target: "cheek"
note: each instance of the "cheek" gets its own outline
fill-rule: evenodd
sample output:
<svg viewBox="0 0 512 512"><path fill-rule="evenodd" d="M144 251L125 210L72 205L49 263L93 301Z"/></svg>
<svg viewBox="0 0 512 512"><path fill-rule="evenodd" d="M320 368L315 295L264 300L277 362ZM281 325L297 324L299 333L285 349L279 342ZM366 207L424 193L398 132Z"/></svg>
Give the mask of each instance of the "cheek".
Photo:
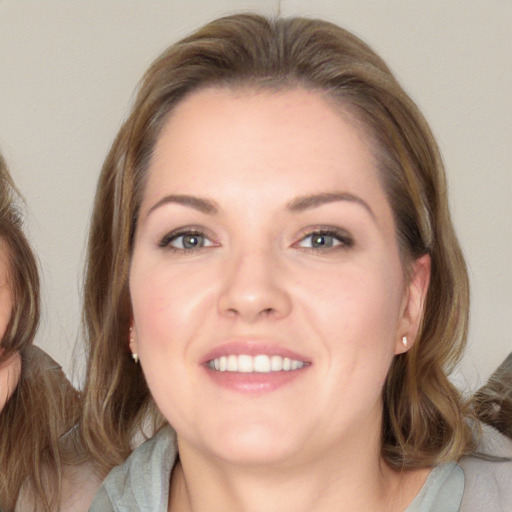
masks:
<svg viewBox="0 0 512 512"><path fill-rule="evenodd" d="M181 270L170 270L164 265L149 265L145 268L134 266L130 276L130 289L137 340L137 348L142 368L151 393L161 412L174 427L181 431L189 431L194 428L194 419L202 416L193 397L197 395L197 358L194 358L194 341L200 337L205 318L205 310L209 314L212 306L206 291L201 285L202 280L195 272L188 276Z"/></svg>
<svg viewBox="0 0 512 512"><path fill-rule="evenodd" d="M145 351L146 344L159 346L171 332L175 332L185 320L179 306L185 301L178 301L179 292L175 285L171 285L167 279L160 279L157 272L139 272L132 273L130 280L130 290L139 355Z"/></svg>
<svg viewBox="0 0 512 512"><path fill-rule="evenodd" d="M171 267L164 264L134 266L130 275L130 290L133 312L137 335L139 355L143 356L146 351L155 350L169 352L175 350L181 350L195 334L201 323L200 317L208 299L209 290L204 284L204 279L197 273L187 273L184 269Z"/></svg>
<svg viewBox="0 0 512 512"><path fill-rule="evenodd" d="M21 370L21 358L17 352L8 360L0 363L0 411L4 406L12 394L18 383ZM8 287L5 283L0 286L0 343L4 336L10 319L12 314L12 303L11 294ZM0 345L0 355L3 351Z"/></svg>
<svg viewBox="0 0 512 512"><path fill-rule="evenodd" d="M369 343L383 337L394 336L400 316L400 307L402 300L401 277L390 277L379 269L366 267L356 269L352 268L342 269L324 276L316 275L309 279L305 279L300 283L303 308L318 320L312 323L355 342Z"/></svg>
<svg viewBox="0 0 512 512"><path fill-rule="evenodd" d="M0 287L0 342L5 334L8 323L11 317L12 311L12 302L9 291L4 287Z"/></svg>
<svg viewBox="0 0 512 512"><path fill-rule="evenodd" d="M350 384L354 379L359 384L349 387L355 391L365 389L377 397L384 382L393 357L400 315L402 293L401 282L401 268L391 266L367 266L361 267L353 267L330 273L328 278L317 274L315 279L308 279L302 286L301 308L309 326L315 330L315 337L320 340L330 362L328 372L335 388L338 383Z"/></svg>

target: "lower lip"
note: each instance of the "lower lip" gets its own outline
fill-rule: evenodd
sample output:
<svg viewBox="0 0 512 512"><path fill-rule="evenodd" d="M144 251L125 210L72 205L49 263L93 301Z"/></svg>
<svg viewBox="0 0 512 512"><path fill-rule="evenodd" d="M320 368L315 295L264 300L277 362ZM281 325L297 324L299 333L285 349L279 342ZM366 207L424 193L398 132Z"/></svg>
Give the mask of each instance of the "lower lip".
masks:
<svg viewBox="0 0 512 512"><path fill-rule="evenodd" d="M249 373L221 371L212 370L204 365L205 370L214 383L223 388L242 393L256 394L260 394L274 391L290 383L303 376L309 367L309 365L297 370L265 373Z"/></svg>

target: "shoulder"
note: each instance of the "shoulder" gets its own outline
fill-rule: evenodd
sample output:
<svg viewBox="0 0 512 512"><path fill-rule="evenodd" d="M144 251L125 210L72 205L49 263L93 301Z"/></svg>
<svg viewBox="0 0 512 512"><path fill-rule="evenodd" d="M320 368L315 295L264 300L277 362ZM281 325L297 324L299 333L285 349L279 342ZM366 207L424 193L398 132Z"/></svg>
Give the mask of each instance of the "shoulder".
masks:
<svg viewBox="0 0 512 512"><path fill-rule="evenodd" d="M120 511L141 511L156 512L160 510L167 510L170 474L177 455L175 435L171 427L167 425L150 439L137 448L123 464L112 469L100 487L89 510L93 512Z"/></svg>
<svg viewBox="0 0 512 512"><path fill-rule="evenodd" d="M435 467L431 470L425 483L413 501L406 510L406 512L428 512L433 511L454 512L459 511L464 488L464 475L462 470L458 464L454 462L448 462Z"/></svg>
<svg viewBox="0 0 512 512"><path fill-rule="evenodd" d="M512 512L512 441L490 426L483 425L481 437L475 453L462 459L459 463L464 472L465 485L461 509L462 512L475 512L483 510L487 512Z"/></svg>

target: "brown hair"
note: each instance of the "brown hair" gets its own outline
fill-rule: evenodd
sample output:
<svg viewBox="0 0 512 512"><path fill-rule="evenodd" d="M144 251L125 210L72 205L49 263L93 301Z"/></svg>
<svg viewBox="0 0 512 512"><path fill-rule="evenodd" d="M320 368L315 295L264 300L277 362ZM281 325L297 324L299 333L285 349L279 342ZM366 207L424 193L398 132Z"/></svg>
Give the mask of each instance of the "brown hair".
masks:
<svg viewBox="0 0 512 512"><path fill-rule="evenodd" d="M127 283L133 237L147 169L159 133L176 104L190 93L204 87L261 88L272 90L301 87L321 92L334 99L356 119L370 140L393 212L404 266L427 253L432 259L432 274L422 326L412 350L394 359L384 390L383 455L393 467L420 467L458 458L473 448L472 434L464 419L469 413L458 391L446 376L460 358L466 340L470 291L465 263L449 215L443 166L438 147L424 118L384 63L368 46L352 34L326 21L297 18L271 20L255 15L234 15L212 22L171 47L155 60L143 78L131 112L115 139L99 179L90 233L85 287L84 322L89 354L85 392L83 436L103 472L122 461L130 453L130 439L140 428L147 411L156 411L141 371L129 358L128 332L131 309Z"/></svg>
<svg viewBox="0 0 512 512"><path fill-rule="evenodd" d="M13 510L21 491L30 495L39 510L56 510L55 504L59 502L63 463L67 459L59 439L77 421L78 409L78 395L65 378L60 369L46 354L32 344L38 326L40 313L39 288L39 278L36 260L22 229L22 221L16 203L19 197L4 160L0 154L0 239L8 261L8 279L12 297L13 309L5 334L1 341L3 352L0 356L1 363L16 353L20 354L22 362L21 376L15 390L0 414L0 510L7 512Z"/></svg>
<svg viewBox="0 0 512 512"><path fill-rule="evenodd" d="M491 425L505 435L512 439L512 352L491 376L485 385L476 392L473 398L472 403L477 416L483 421Z"/></svg>

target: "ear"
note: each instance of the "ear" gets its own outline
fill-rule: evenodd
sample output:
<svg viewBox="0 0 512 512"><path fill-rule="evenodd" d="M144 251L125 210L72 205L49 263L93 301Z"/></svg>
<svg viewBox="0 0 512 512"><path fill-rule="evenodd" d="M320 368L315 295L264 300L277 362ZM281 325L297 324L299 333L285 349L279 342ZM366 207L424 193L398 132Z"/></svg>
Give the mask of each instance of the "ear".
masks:
<svg viewBox="0 0 512 512"><path fill-rule="evenodd" d="M411 270L410 280L406 287L402 307L402 313L397 334L397 339L395 345L395 354L400 354L409 350L413 345L418 333L423 315L426 298L430 280L431 270L431 259L429 255L425 255L415 261Z"/></svg>

